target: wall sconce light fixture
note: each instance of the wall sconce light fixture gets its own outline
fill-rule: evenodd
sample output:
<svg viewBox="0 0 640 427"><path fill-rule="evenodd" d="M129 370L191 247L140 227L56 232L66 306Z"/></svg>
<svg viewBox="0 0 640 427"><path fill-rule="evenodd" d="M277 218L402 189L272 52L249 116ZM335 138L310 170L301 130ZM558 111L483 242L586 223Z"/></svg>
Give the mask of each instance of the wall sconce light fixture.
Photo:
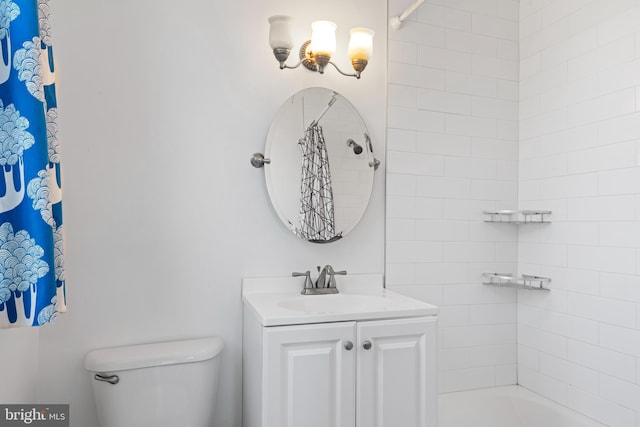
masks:
<svg viewBox="0 0 640 427"><path fill-rule="evenodd" d="M302 64L308 69L323 74L327 64L331 64L342 75L360 78L362 72L367 65L372 53L373 47L372 42L374 31L367 28L351 28L351 36L348 48L348 52L355 74L344 73L331 59L336 49L336 24L330 21L316 21L312 23L312 33L311 40L306 41L299 50L299 62L293 66L285 65L293 45L293 39L290 25L292 17L281 15L275 15L268 18L270 26L269 41L274 54L280 65L280 69L294 69Z"/></svg>

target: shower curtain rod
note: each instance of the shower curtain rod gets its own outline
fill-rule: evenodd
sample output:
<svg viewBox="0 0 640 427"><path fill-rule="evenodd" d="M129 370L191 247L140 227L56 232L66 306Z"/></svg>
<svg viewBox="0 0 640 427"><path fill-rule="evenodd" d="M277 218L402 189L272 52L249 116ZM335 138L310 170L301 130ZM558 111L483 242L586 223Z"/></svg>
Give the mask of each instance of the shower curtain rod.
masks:
<svg viewBox="0 0 640 427"><path fill-rule="evenodd" d="M337 93L335 91L334 93L328 104L322 111L316 119L312 121L309 127L311 127L319 123L319 122L326 113L332 106L336 101L336 97Z"/></svg>
<svg viewBox="0 0 640 427"><path fill-rule="evenodd" d="M392 17L390 20L390 24L393 29L400 29L407 17L408 17L426 0L416 0L415 2L403 11L400 15Z"/></svg>

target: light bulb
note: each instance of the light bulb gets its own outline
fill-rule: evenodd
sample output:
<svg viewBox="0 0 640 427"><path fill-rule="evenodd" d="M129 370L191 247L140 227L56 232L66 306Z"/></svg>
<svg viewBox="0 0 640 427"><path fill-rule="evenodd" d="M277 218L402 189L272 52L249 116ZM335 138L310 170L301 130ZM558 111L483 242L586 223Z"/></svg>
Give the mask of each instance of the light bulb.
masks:
<svg viewBox="0 0 640 427"><path fill-rule="evenodd" d="M348 49L348 53L351 60L361 60L368 61L371 57L373 48L372 43L372 39L374 34L373 30L366 28L354 28L350 30L351 36Z"/></svg>
<svg viewBox="0 0 640 427"><path fill-rule="evenodd" d="M277 48L290 49L293 47L293 39L290 26L291 21L291 17L282 15L275 15L268 18L268 21L270 25L269 42L272 49L279 49Z"/></svg>
<svg viewBox="0 0 640 427"><path fill-rule="evenodd" d="M314 56L320 55L330 57L335 53L336 47L336 37L335 33L337 26L336 24L330 21L316 21L312 23L312 35L310 49Z"/></svg>

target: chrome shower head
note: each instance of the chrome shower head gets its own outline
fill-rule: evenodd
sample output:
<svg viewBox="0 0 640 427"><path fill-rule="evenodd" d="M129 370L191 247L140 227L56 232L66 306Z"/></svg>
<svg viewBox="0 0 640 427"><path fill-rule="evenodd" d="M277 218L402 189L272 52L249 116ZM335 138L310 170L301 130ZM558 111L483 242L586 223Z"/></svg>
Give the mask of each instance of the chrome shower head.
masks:
<svg viewBox="0 0 640 427"><path fill-rule="evenodd" d="M353 139L349 139L347 140L347 144L349 147L353 147L354 154L358 155L362 153L363 149L361 145L357 144Z"/></svg>

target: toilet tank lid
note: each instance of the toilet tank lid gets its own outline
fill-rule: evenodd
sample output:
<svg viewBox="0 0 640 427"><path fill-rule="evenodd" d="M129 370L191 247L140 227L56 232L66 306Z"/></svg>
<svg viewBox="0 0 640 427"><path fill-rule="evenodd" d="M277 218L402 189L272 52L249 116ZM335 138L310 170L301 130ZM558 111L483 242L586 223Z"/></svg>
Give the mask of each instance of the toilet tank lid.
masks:
<svg viewBox="0 0 640 427"><path fill-rule="evenodd" d="M88 353L85 358L85 369L94 372L111 372L158 366L189 363L203 361L216 357L222 350L224 346L222 339L218 337L209 337L205 338L183 340L152 343L109 348L94 350Z"/></svg>

